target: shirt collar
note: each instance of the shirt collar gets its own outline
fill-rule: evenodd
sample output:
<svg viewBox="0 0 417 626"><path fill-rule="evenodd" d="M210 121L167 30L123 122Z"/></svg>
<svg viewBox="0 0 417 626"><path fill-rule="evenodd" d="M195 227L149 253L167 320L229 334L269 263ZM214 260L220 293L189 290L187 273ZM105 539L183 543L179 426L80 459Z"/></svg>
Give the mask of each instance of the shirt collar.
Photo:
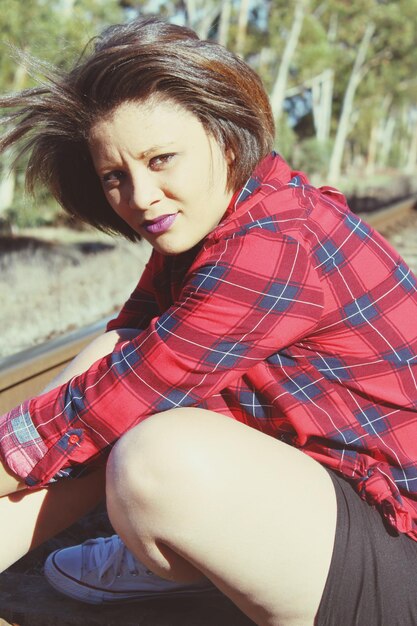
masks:
<svg viewBox="0 0 417 626"><path fill-rule="evenodd" d="M267 179L269 174L274 171L275 177L282 185L287 184L291 178L292 173L290 168L284 159L276 152L273 151L259 163L252 174L241 188L233 195L222 221L233 214L237 209L239 205L255 193L262 185L263 181Z"/></svg>

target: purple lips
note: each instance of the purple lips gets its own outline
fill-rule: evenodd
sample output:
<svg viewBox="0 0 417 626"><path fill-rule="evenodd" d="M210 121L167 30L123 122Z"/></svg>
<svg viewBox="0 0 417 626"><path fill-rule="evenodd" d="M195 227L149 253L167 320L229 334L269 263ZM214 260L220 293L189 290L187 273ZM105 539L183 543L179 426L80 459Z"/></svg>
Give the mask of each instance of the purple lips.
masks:
<svg viewBox="0 0 417 626"><path fill-rule="evenodd" d="M166 232L171 226L177 217L177 213L173 214L163 215L153 220L145 221L142 226L148 232L154 234L160 234Z"/></svg>

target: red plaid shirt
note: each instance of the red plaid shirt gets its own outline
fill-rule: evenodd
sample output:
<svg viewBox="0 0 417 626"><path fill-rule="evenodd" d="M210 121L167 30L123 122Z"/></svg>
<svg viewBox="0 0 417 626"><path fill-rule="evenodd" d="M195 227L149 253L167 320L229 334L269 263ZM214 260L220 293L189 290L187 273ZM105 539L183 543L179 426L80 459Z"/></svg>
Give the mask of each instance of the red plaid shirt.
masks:
<svg viewBox="0 0 417 626"><path fill-rule="evenodd" d="M417 540L417 279L389 244L349 210L342 195L332 188L312 188L303 173L292 172L280 156L272 155L264 160L233 202L221 224L193 250L175 257L162 257L154 251L136 290L109 328L138 328L136 339L118 344L115 351L67 384L22 404L0 420L0 448L3 461L30 486L43 485L64 476L79 475L90 461L107 450L126 431L150 415L175 407L196 406L223 413L300 449L324 465L339 471L351 481L363 498L378 506L390 524Z"/></svg>

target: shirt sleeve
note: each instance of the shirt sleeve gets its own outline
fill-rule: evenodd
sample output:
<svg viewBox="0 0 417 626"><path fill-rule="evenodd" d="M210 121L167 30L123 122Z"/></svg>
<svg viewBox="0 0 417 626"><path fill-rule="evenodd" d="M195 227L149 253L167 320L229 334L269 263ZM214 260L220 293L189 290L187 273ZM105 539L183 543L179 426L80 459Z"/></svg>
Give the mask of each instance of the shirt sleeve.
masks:
<svg viewBox="0 0 417 626"><path fill-rule="evenodd" d="M159 307L157 301L153 282L153 278L157 271L157 257L153 251L145 267L138 284L122 308L117 317L109 321L105 331L116 330L122 328L132 328L143 329L147 328L151 320L160 313Z"/></svg>
<svg viewBox="0 0 417 626"><path fill-rule="evenodd" d="M306 251L296 240L255 229L245 235L216 242L200 253L187 274L180 297L165 313L152 319L147 329L139 332L133 340L119 343L110 355L98 361L85 373L72 379L68 384L33 399L19 410L19 422L0 433L0 444L6 438L15 442L19 431L19 424L24 425L26 440L24 448L31 444L32 467L23 478L29 486L43 485L84 465L109 448L122 434L148 416L177 407L195 406L225 387L248 370L283 347L310 333L316 326L322 313L323 297L319 280ZM16 473L18 454L5 459Z"/></svg>

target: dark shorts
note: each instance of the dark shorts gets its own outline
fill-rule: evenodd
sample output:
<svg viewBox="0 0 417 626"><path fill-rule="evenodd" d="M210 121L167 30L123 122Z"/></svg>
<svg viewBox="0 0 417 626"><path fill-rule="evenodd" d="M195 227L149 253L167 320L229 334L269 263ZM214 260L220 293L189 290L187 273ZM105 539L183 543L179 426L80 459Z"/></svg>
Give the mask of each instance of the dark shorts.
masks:
<svg viewBox="0 0 417 626"><path fill-rule="evenodd" d="M316 618L315 626L417 626L417 542L402 534L398 534L387 526L378 511L362 500L348 482L329 470L336 491L338 511L336 535L333 555L328 577L322 599Z"/></svg>

